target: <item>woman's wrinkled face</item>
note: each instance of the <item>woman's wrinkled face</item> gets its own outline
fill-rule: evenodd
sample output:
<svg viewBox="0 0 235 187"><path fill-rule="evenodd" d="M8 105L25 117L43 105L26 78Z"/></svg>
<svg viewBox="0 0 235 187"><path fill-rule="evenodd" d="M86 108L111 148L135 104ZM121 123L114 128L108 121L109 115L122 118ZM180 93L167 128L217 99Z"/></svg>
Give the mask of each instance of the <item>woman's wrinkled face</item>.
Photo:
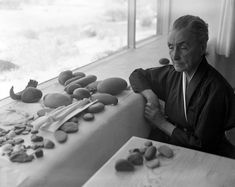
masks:
<svg viewBox="0 0 235 187"><path fill-rule="evenodd" d="M172 30L169 35L168 40L169 53L174 67L176 71L181 72L186 72L189 76L197 67L201 60L201 58L204 52L204 48L203 47L197 40L196 36L189 31L189 29L182 29L180 30Z"/></svg>

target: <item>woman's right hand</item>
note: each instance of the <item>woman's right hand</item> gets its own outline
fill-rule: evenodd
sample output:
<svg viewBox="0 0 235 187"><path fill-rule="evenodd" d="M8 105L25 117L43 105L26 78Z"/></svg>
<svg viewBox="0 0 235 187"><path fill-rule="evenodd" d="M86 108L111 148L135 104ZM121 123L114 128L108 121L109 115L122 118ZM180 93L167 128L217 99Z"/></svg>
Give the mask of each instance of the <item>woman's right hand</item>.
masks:
<svg viewBox="0 0 235 187"><path fill-rule="evenodd" d="M159 99L157 95L150 89L147 89L141 92L141 93L144 97L146 99L147 103L151 103L151 104L156 106L159 107L160 107Z"/></svg>

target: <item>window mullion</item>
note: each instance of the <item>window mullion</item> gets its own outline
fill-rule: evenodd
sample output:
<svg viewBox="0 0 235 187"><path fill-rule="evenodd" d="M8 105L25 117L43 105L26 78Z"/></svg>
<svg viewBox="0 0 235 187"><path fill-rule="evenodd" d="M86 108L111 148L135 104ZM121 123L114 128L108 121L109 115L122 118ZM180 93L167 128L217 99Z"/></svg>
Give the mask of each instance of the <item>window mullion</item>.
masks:
<svg viewBox="0 0 235 187"><path fill-rule="evenodd" d="M135 38L136 34L136 0L128 0L128 48L135 48L136 44Z"/></svg>

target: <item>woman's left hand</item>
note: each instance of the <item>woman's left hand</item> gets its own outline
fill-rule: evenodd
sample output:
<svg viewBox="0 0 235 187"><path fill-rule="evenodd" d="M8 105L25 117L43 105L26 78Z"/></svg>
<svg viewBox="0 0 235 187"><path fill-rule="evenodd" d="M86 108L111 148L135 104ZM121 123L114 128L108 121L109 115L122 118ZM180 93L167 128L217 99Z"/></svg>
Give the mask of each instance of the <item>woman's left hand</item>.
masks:
<svg viewBox="0 0 235 187"><path fill-rule="evenodd" d="M146 102L144 114L145 118L149 120L155 127L158 127L158 123L159 124L165 121L166 121L159 104L158 106L154 104L148 102L147 104Z"/></svg>

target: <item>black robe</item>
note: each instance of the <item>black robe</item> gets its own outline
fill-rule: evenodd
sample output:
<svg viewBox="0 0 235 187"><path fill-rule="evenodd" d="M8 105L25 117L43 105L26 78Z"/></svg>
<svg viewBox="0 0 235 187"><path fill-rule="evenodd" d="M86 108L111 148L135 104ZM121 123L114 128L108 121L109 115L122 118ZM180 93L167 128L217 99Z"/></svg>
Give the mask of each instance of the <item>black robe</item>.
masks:
<svg viewBox="0 0 235 187"><path fill-rule="evenodd" d="M220 73L219 73L210 65L208 63L205 57L204 57L187 88L186 95L187 121L185 117L182 86L182 73L176 71L172 65L168 65L161 67L146 69L147 70L137 69L129 76L130 83L134 91L138 93L146 89L152 89L154 93L156 93L161 100L165 101L165 114L167 117L168 121L175 125L176 127L169 139L169 143L177 145L213 153L217 152L218 147L224 139L225 131L233 127L235 123L234 117L231 118L235 102L233 89Z"/></svg>

